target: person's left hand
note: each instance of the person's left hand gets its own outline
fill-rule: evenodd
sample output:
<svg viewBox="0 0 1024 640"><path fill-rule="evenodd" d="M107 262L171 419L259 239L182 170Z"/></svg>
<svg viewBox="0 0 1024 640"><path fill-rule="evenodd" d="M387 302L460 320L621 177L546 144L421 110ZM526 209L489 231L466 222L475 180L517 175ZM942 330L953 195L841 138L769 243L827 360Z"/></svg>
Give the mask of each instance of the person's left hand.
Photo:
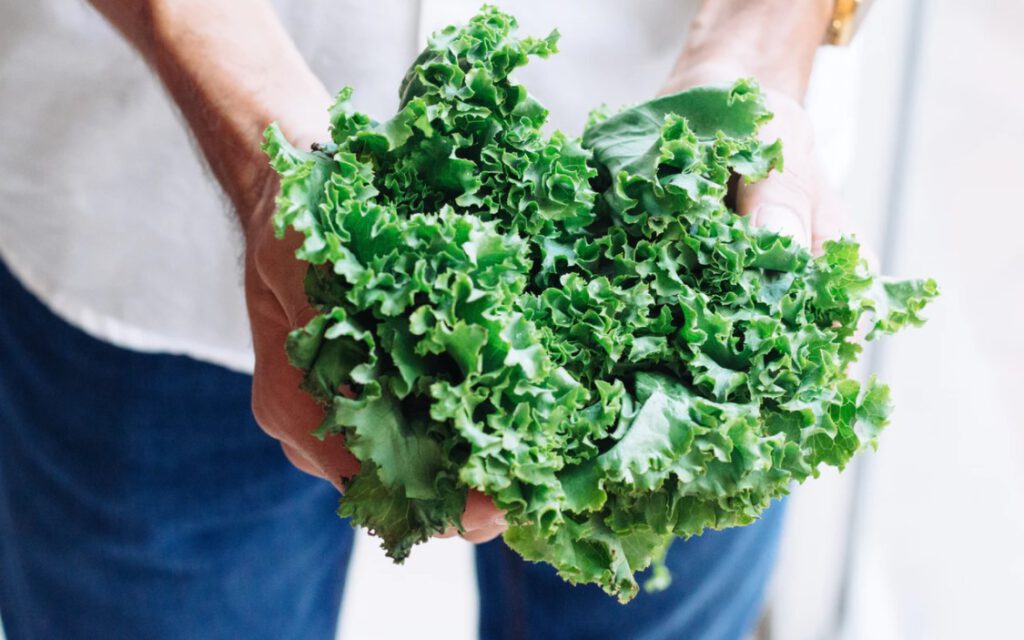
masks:
<svg viewBox="0 0 1024 640"><path fill-rule="evenodd" d="M761 88L767 107L775 116L762 127L760 135L764 141L782 140L784 168L772 172L766 179L750 184L739 181L735 192L737 213L750 216L753 223L792 237L819 255L824 241L837 238L847 230L847 219L838 195L826 181L817 155L814 130L810 119L803 106L791 97L761 84ZM672 93L702 84L732 84L738 77L701 76L675 78L660 94Z"/></svg>

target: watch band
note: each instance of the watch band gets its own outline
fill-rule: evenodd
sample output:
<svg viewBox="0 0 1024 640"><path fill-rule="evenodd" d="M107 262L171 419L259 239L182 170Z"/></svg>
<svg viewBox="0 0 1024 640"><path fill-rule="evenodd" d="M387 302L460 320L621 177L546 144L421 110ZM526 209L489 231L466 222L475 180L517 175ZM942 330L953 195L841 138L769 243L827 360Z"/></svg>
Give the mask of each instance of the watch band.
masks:
<svg viewBox="0 0 1024 640"><path fill-rule="evenodd" d="M825 42L831 45L848 45L865 17L872 0L836 0L832 18L826 33Z"/></svg>

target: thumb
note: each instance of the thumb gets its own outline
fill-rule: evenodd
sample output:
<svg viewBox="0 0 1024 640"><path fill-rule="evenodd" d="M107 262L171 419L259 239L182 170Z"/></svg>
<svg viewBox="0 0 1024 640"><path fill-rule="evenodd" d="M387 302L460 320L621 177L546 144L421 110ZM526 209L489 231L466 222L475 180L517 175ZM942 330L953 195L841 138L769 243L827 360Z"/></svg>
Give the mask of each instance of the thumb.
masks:
<svg viewBox="0 0 1024 640"><path fill-rule="evenodd" d="M481 543L486 542L500 535L507 527L503 511L498 508L488 496L476 490L470 490L467 497L466 507L462 516L463 538L472 543Z"/></svg>
<svg viewBox="0 0 1024 640"><path fill-rule="evenodd" d="M766 228L782 235L791 237L805 247L810 246L812 234L812 222L815 203L817 199L817 181L810 176L803 174L798 162L791 162L787 160L785 172L775 172L763 181L751 184L741 184L737 193L737 212L741 215L749 215L753 225Z"/></svg>
<svg viewBox="0 0 1024 640"><path fill-rule="evenodd" d="M737 213L751 216L751 224L767 228L780 234L792 237L803 246L810 246L814 230L812 224L819 197L820 180L815 149L813 124L800 104L788 98L769 91L770 107L774 113L773 119L766 123L759 135L764 141L781 140L783 145L784 165L759 182L747 184L742 179L736 193Z"/></svg>

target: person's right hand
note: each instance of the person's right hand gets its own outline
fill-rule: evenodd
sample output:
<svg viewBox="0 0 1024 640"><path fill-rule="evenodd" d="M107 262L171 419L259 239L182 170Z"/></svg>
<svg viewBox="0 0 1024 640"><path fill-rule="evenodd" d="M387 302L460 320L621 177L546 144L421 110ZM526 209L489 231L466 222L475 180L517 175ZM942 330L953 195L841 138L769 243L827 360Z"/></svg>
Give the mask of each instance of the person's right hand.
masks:
<svg viewBox="0 0 1024 640"><path fill-rule="evenodd" d="M299 240L294 234L283 241L275 239L270 223L279 181L260 148L262 130L275 119L296 146L307 149L311 142L326 137L330 96L305 61L268 0L249 0L243 4L226 0L189 0L157 1L89 0L149 62L178 107L209 167L234 207L245 236L245 290L255 353L252 408L259 425L280 442L286 456L299 468L343 488L343 480L358 471L358 462L345 448L340 436L320 441L311 434L323 418L323 409L298 388L303 374L289 364L284 347L287 334L314 316L303 291L304 265L293 256ZM466 538L477 542L497 536L504 527L495 523L501 514L485 496L470 492L463 520Z"/></svg>
<svg viewBox="0 0 1024 640"><path fill-rule="evenodd" d="M343 490L343 479L352 477L359 469L358 461L346 449L340 436L319 440L311 434L324 417L324 409L301 389L302 372L289 363L284 346L289 332L306 324L317 313L307 302L303 287L306 264L295 258L294 253L302 238L292 230L282 242L274 236L271 220L274 209L277 179L268 172L261 195L246 219L251 222L246 233L245 271L245 289L255 356L252 409L257 422L268 434L280 441L284 453L295 466L307 473L323 478Z"/></svg>
<svg viewBox="0 0 1024 640"><path fill-rule="evenodd" d="M308 304L303 285L307 264L297 259L294 254L302 239L298 233L290 231L282 241L274 236L271 220L277 188L277 176L267 167L249 211L242 219L246 220L245 287L255 355L252 408L257 421L266 432L279 441L286 456L299 469L328 481L344 492L344 480L358 472L359 463L345 447L341 437L333 436L322 441L311 434L324 418L324 409L299 387L303 373L288 362L284 347L289 332L306 324L318 312ZM502 512L482 493L470 490L462 520L463 538L475 543L488 541L499 535L506 527ZM294 136L296 146L307 148L318 134ZM443 537L454 535L457 531L450 529Z"/></svg>

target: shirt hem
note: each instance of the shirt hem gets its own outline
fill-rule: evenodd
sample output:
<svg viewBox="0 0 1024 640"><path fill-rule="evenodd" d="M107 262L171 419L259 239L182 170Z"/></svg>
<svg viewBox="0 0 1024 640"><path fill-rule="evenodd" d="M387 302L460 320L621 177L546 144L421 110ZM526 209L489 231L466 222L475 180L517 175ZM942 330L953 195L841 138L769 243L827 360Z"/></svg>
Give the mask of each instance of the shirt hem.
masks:
<svg viewBox="0 0 1024 640"><path fill-rule="evenodd" d="M10 271L29 292L58 317L95 338L119 347L140 352L188 356L207 363L223 367L239 373L252 374L254 366L254 356L250 350L240 351L171 338L99 312L47 286L42 278L36 278L30 269L20 262L15 253L0 244L0 254Z"/></svg>

